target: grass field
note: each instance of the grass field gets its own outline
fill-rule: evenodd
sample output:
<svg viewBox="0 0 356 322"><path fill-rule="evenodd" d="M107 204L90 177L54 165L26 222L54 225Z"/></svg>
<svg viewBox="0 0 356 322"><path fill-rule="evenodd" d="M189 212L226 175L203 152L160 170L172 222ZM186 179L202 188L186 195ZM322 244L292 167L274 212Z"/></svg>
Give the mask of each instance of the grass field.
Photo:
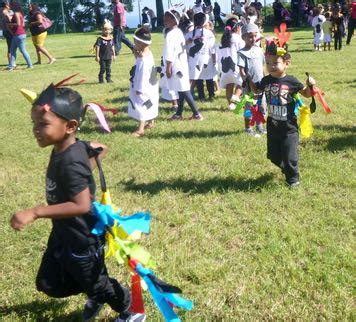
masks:
<svg viewBox="0 0 356 322"><path fill-rule="evenodd" d="M88 82L75 88L83 95L85 102L93 101L121 109L117 117L107 116L114 133L105 136L99 131L94 121L85 123L78 136L83 139L100 141L108 145L111 151L103 163L112 197L117 205L127 213L145 209L150 210L154 216L151 234L140 241L151 253L158 264L156 271L158 276L182 288L184 296L194 301L196 307L190 312L179 312L184 321L297 320L354 320L355 264L354 250L355 190L355 171L356 41L339 52L312 52L312 31L294 31L291 40L292 64L288 72L304 82L306 70L311 73L325 92L333 113L327 116L320 106L312 118L315 132L311 139L300 143L301 187L296 190L288 189L279 170L266 159L266 138L254 139L244 135L242 118L220 110L226 103L223 92L214 102L199 103L204 122L177 122L173 124L164 120L170 115L169 103L162 103L156 127L142 139L133 138L130 134L137 124L127 117L126 109L129 81L129 71L134 62L126 46L112 67L114 84L97 85L98 66L88 52L97 37L92 34L53 35L48 38L47 47L58 58L55 64L37 66L32 70L23 69L11 72L0 71L0 152L1 160L0 183L0 321L79 321L85 297L79 296L61 300L51 299L35 291L34 280L51 226L50 221L40 220L19 233L14 232L7 223L15 211L45 202L44 180L50 149L39 149L32 135L29 105L18 91L22 86L39 92L52 81L58 81L78 71ZM126 268L117 266L112 259L107 262L112 275L128 286L129 276ZM145 293L148 321L160 321L161 316ZM153 50L157 63L160 59L163 37L155 33ZM110 320L116 316L106 305L99 318ZM0 41L0 65L5 66L5 41ZM26 44L34 60L35 54L29 38ZM24 63L20 54L17 62ZM191 115L186 109L184 116Z"/></svg>

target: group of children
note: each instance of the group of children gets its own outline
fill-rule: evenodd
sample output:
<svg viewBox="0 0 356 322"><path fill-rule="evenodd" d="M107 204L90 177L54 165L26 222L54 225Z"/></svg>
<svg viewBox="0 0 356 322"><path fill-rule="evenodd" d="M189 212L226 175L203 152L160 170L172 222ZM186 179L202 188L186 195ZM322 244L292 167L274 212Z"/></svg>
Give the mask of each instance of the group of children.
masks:
<svg viewBox="0 0 356 322"><path fill-rule="evenodd" d="M83 321L90 321L97 315L104 303L108 303L119 315L116 321L144 321L144 316L130 311L131 296L129 291L109 276L104 263L103 238L90 233L98 220L92 215L91 204L96 190L92 172L96 165L95 156L104 157L108 148L101 144L76 140L76 133L83 114L82 97L74 90L52 84L32 101L31 115L34 135L40 147L53 146L46 177L46 194L48 206L39 206L18 212L11 218L11 226L18 231L40 218L51 219L53 226L36 280L37 289L52 297L65 297L84 292L89 297L84 306ZM194 20L195 25L185 36L179 27L180 15L176 10L169 10L164 13L165 37L162 60L161 85L169 92L177 93L178 103L177 110L170 120L182 120L183 106L185 99L193 112L191 120L203 120L196 106L191 90L193 83L201 90L201 81L206 80L211 91L214 74L213 69L218 59L221 66L221 86L225 88L229 106L251 90L256 96L264 95L268 111L267 126L267 157L281 169L290 187L297 187L299 183L298 156L298 128L295 110L295 94L300 93L308 98L311 94L311 88L316 82L309 77L305 86L295 78L286 74L291 58L285 47L280 47L278 42L272 42L267 46L265 55L256 44L260 36L257 26L251 23L242 26L236 17L229 18L218 50L214 49L215 38L212 32L204 28L207 18L199 14ZM139 121L139 126L133 135L142 137L145 128L151 128L158 114L159 84L152 54L150 50L151 36L148 28L140 27L134 35L136 63L131 73L128 114ZM107 82L112 79L109 71L114 52L109 49L110 40L107 31L111 27L105 24L103 34L96 44L96 59L100 64L99 82L103 80L105 70ZM250 116L245 112L246 131L250 134ZM266 60L267 76L263 75L263 65Z"/></svg>
<svg viewBox="0 0 356 322"><path fill-rule="evenodd" d="M311 24L313 28L314 40L314 48L317 52L322 50L322 43L324 47L324 52L327 47L330 51L333 38L334 40L334 50L342 50L342 40L345 34L345 23L343 14L341 12L341 6L337 3L333 6L328 8L328 11L324 12L323 8L318 6L313 9L313 18Z"/></svg>

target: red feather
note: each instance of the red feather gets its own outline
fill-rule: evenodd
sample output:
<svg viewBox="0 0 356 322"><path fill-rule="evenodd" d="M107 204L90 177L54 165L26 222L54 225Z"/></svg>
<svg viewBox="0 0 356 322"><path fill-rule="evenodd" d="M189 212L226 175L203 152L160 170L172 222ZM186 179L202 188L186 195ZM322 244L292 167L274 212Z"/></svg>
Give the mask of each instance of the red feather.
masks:
<svg viewBox="0 0 356 322"><path fill-rule="evenodd" d="M274 31L277 37L279 42L279 46L282 47L287 43L291 35L291 33L289 32L287 32L287 26L285 22L282 22L279 28L277 27L274 28Z"/></svg>
<svg viewBox="0 0 356 322"><path fill-rule="evenodd" d="M77 74L74 74L62 80L53 86L58 87L64 86L69 83L67 82L70 80L79 74L80 73L75 73Z"/></svg>
<svg viewBox="0 0 356 322"><path fill-rule="evenodd" d="M107 108L100 104L95 102L95 104L97 104L103 112L110 112L114 115L116 115L118 113L118 109L111 108Z"/></svg>
<svg viewBox="0 0 356 322"><path fill-rule="evenodd" d="M323 107L326 113L330 113L332 112L325 99L324 98L325 93L320 89L319 88L314 86L313 90L312 91L312 95L315 96L316 96L320 103Z"/></svg>

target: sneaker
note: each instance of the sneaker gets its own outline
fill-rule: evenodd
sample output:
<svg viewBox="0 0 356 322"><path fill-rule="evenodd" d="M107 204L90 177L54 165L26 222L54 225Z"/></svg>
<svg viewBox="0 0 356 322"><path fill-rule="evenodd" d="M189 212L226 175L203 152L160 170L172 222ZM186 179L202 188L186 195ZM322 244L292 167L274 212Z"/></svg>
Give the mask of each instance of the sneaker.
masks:
<svg viewBox="0 0 356 322"><path fill-rule="evenodd" d="M113 83L113 80L109 79L108 78L107 83Z"/></svg>
<svg viewBox="0 0 356 322"><path fill-rule="evenodd" d="M204 119L202 115L199 113L195 115L193 114L189 119L189 120L193 120L202 121Z"/></svg>
<svg viewBox="0 0 356 322"><path fill-rule="evenodd" d="M290 189L294 189L299 187L300 186L300 182L298 181L293 183L288 184Z"/></svg>
<svg viewBox="0 0 356 322"><path fill-rule="evenodd" d="M48 65L49 63L50 65L56 62L56 60L57 59L53 58L49 61Z"/></svg>
<svg viewBox="0 0 356 322"><path fill-rule="evenodd" d="M256 125L256 132L263 135L266 134L267 134L267 130L265 128L264 129L262 125L258 125L257 127Z"/></svg>
<svg viewBox="0 0 356 322"><path fill-rule="evenodd" d="M146 318L145 314L141 313L121 313L115 321L116 322L143 322L147 319Z"/></svg>
<svg viewBox="0 0 356 322"><path fill-rule="evenodd" d="M232 102L232 103L229 104L228 109L229 110L235 110L236 108L236 104Z"/></svg>
<svg viewBox="0 0 356 322"><path fill-rule="evenodd" d="M238 96L234 95L232 95L231 100L232 103L236 103L235 104L240 102L240 98Z"/></svg>
<svg viewBox="0 0 356 322"><path fill-rule="evenodd" d="M98 314L103 306L103 304L96 302L96 301L89 298L86 302L84 308L82 316L83 317L83 321L86 322L92 321Z"/></svg>
<svg viewBox="0 0 356 322"><path fill-rule="evenodd" d="M184 118L180 115L174 114L172 116L167 119L170 121L182 121L183 119Z"/></svg>
<svg viewBox="0 0 356 322"><path fill-rule="evenodd" d="M256 138L260 138L261 137L260 134L257 133L250 128L246 128L248 129L245 129L245 133L251 136Z"/></svg>

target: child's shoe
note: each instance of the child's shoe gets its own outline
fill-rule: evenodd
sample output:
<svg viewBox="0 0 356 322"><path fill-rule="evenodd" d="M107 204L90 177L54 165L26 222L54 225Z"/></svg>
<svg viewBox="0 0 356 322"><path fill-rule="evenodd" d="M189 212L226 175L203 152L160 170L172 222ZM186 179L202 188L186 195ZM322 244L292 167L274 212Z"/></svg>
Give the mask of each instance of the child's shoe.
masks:
<svg viewBox="0 0 356 322"><path fill-rule="evenodd" d="M193 114L189 119L189 120L193 120L202 121L204 119L202 115L199 113L195 115Z"/></svg>
<svg viewBox="0 0 356 322"><path fill-rule="evenodd" d="M232 102L231 102L228 107L228 110L235 110L236 108L236 104Z"/></svg>
<svg viewBox="0 0 356 322"><path fill-rule="evenodd" d="M298 180L297 182L289 183L288 184L289 188L291 189L295 189L299 187L300 186L300 182Z"/></svg>
<svg viewBox="0 0 356 322"><path fill-rule="evenodd" d="M98 314L103 306L103 304L101 303L99 303L92 299L88 298L88 299L85 304L82 316L83 317L83 321L86 322L92 321Z"/></svg>
<svg viewBox="0 0 356 322"><path fill-rule="evenodd" d="M139 313L121 313L115 321L116 322L144 322L146 318L145 314Z"/></svg>
<svg viewBox="0 0 356 322"><path fill-rule="evenodd" d="M245 128L245 133L251 136L256 138L260 138L260 134L259 134L254 131L252 130L254 129L249 128Z"/></svg>
<svg viewBox="0 0 356 322"><path fill-rule="evenodd" d="M264 128L262 128L264 127L260 124L256 126L256 132L262 135L267 134L267 130Z"/></svg>
<svg viewBox="0 0 356 322"><path fill-rule="evenodd" d="M183 119L184 118L180 115L174 114L172 116L167 119L170 121L182 121Z"/></svg>
<svg viewBox="0 0 356 322"><path fill-rule="evenodd" d="M113 80L111 79L107 79L107 83L113 83Z"/></svg>

